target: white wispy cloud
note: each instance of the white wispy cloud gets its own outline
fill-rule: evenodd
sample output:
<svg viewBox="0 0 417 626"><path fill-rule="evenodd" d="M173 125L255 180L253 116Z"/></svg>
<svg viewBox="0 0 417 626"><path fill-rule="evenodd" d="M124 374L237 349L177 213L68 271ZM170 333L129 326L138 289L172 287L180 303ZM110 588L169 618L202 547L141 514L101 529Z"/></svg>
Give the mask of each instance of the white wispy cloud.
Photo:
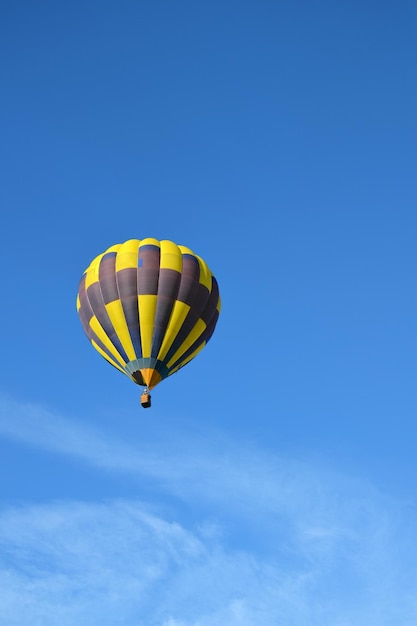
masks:
<svg viewBox="0 0 417 626"><path fill-rule="evenodd" d="M406 504L389 498L361 481L307 464L274 457L262 451L229 442L195 440L187 448L193 452L182 458L170 435L170 445L161 443L157 455L145 446L117 440L111 435L35 407L4 401L0 405L0 435L63 454L109 472L122 472L134 479L147 475L178 503L184 502L195 512L192 519L184 515L179 505L171 504L168 513L158 506L159 493L151 504L125 500L81 503L71 501L10 507L0 513L0 622L1 626L100 624L135 626L293 626L413 626L417 621L417 548L414 541L417 525L414 513Z"/></svg>
<svg viewBox="0 0 417 626"><path fill-rule="evenodd" d="M217 538L211 538L150 513L142 503L113 501L98 503L69 502L10 508L0 514L0 624L10 626L32 624L72 626L78 624L173 626L212 626L225 623L235 626L268 626L298 624L317 626L413 625L416 617L415 597L395 577L385 580L388 563L398 575L398 562L382 563L379 557L370 569L368 543L372 538L369 532L357 536L348 550L334 546L332 555L321 561L305 560L302 544L297 548L303 564L289 569L275 557L273 544L269 556L260 556L250 550L235 550ZM371 548L371 553L385 551L388 543L402 540L390 534ZM368 571L363 572L359 556L365 548Z"/></svg>

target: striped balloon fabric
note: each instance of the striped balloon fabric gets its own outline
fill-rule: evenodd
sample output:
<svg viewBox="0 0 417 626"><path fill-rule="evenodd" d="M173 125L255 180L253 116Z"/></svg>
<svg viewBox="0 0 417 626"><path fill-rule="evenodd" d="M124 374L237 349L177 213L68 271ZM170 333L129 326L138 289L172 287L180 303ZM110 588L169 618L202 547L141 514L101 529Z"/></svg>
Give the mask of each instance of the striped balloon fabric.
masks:
<svg viewBox="0 0 417 626"><path fill-rule="evenodd" d="M134 239L115 245L96 257L85 271L80 282L77 300L77 310L84 330L95 349L108 361L138 384L151 389L194 358L210 339L217 323L221 304L217 282L204 260L185 247L177 245L171 241L148 238L141 240Z"/></svg>

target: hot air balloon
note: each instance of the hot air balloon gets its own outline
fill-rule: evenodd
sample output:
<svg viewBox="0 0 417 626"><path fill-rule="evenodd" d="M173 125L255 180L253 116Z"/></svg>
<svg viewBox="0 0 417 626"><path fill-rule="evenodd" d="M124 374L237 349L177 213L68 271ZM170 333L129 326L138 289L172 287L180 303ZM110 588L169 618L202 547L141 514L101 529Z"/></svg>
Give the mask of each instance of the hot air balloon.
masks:
<svg viewBox="0 0 417 626"><path fill-rule="evenodd" d="M207 343L213 334L218 318L221 304L217 282L204 260L188 248L169 241L147 238L142 240L134 239L112 246L93 260L84 272L80 282L77 298L77 310L85 333L96 350L110 363L137 384L145 387L141 396L141 405L147 409L151 403L150 390L192 360Z"/></svg>

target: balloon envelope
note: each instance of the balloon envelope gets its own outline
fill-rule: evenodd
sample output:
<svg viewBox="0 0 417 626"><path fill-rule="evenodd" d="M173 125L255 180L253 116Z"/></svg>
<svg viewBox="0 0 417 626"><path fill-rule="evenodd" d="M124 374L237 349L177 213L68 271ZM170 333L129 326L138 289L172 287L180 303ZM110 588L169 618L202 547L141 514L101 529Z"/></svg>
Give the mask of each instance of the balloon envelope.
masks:
<svg viewBox="0 0 417 626"><path fill-rule="evenodd" d="M204 260L185 247L177 245L171 241L147 238L142 240L133 239L113 246L95 258L85 271L81 279L77 299L77 310L84 330L95 349L108 361L138 384L152 388L193 359L210 339L217 323L221 304L217 282Z"/></svg>

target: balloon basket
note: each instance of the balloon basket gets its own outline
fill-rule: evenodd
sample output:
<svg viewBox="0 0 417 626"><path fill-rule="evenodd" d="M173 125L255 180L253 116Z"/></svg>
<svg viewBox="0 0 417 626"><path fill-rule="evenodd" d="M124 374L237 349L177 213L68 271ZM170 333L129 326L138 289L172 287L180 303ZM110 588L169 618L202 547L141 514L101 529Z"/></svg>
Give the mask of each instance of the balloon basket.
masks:
<svg viewBox="0 0 417 626"><path fill-rule="evenodd" d="M149 392L147 391L146 391L141 394L140 399L141 406L144 408L148 408L151 407L151 396Z"/></svg>

